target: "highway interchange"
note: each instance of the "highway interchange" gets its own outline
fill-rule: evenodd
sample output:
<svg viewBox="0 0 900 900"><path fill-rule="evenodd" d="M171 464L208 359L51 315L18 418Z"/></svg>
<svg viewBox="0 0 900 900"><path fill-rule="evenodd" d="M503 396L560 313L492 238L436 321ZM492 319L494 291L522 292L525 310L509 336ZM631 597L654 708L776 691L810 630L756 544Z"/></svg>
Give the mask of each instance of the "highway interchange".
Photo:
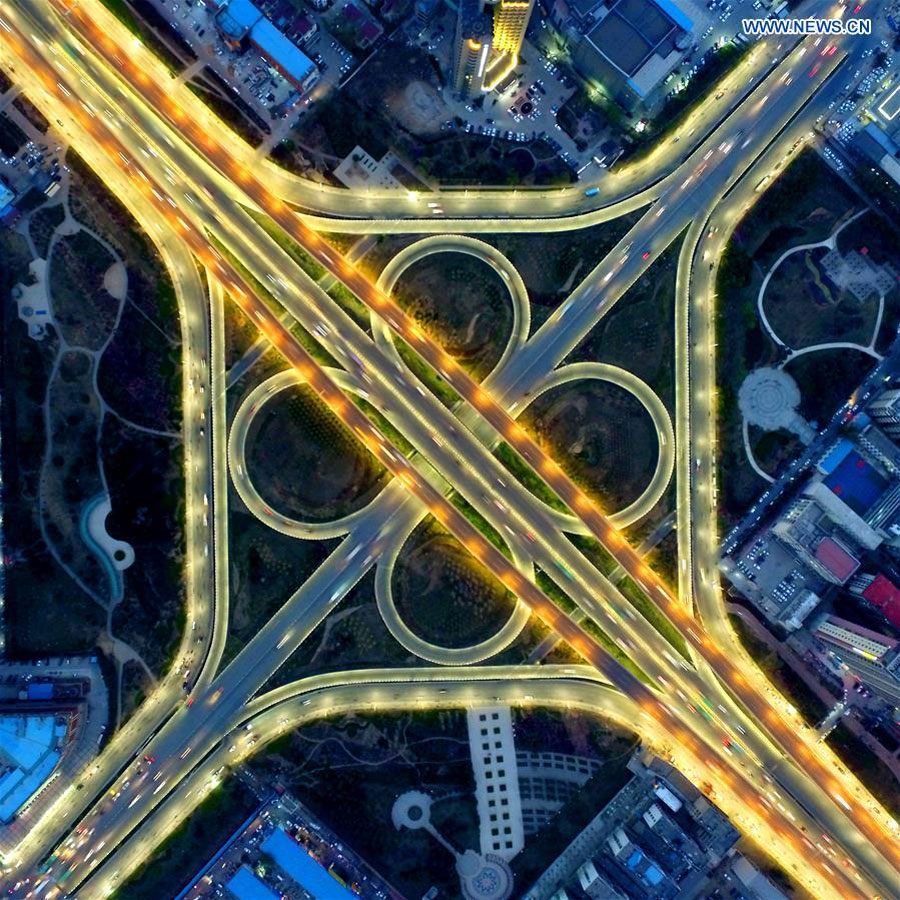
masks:
<svg viewBox="0 0 900 900"><path fill-rule="evenodd" d="M53 5L0 4L9 37L0 60L127 203L156 240L173 245L167 256L184 313L186 355L195 387L186 391L191 611L203 640L188 630L176 669L192 669L192 706L184 705L176 670L86 774L82 791L69 791L16 848L6 848L10 878L21 879L69 833L44 876L56 882L45 895L103 896L153 848L147 834L164 834L167 817L185 814L218 767L250 747L227 738L254 713L264 739L312 712L291 706L275 718L277 698L252 697L356 582L430 511L519 597L517 624L531 608L567 640L614 687L591 692L597 709L643 722L640 731L700 783L711 782L718 804L807 884L829 896L896 896L900 863L893 823L798 723L748 662L738 667L717 584L714 528L712 278L704 253L714 260L760 179L759 166L775 167L807 136L832 87L826 77L860 47L850 44L812 64L822 51L811 39L797 48L758 47L731 92L732 112L722 125L685 123L685 135L603 186L611 194L586 201L583 191L440 193L441 215L420 218L424 197L339 194L342 218L335 218L335 193L263 167L254 175L240 158L247 153L225 129L205 130L195 97L166 89L121 27L96 2L83 2L59 18ZM294 378L310 383L396 477L369 509L345 524L348 537L223 672L216 674L227 625L224 372L220 345L223 287L292 364ZM581 339L688 225L679 272L676 439L679 541L684 573L677 601L635 554L607 519L513 420ZM482 232L583 227L650 204L642 218L548 320L479 386L386 296L318 238L311 224L335 231ZM559 519L513 480L489 451L501 439L513 445L569 506L581 531L595 535L663 610L691 648L691 663L635 617L628 602L564 537ZM368 337L236 202L267 213L368 305L382 326L398 332L464 399L452 412L418 384L384 344ZM395 708L413 700L449 705L449 683L465 703L508 694L473 668L392 673L404 690L385 691L376 672L367 691L335 684L335 700L315 700L320 708ZM653 688L619 667L585 630L566 617L532 582L535 563L634 661ZM404 457L346 397L361 388L416 451ZM447 499L453 489L461 494L510 544L511 561L485 540ZM346 371L327 371L315 362L273 312L281 305ZM544 697L536 685L559 675L544 667L523 672L532 698ZM204 264L213 287L207 302L189 253ZM690 712L707 697L716 711L711 723ZM145 751L158 758L153 772L134 777ZM726 733L747 749L739 758L721 745ZM301 202L312 215L298 218L284 201ZM489 647L464 662L479 662L497 650ZM705 629L689 614L691 607L701 613ZM270 519L251 497L250 510Z"/></svg>

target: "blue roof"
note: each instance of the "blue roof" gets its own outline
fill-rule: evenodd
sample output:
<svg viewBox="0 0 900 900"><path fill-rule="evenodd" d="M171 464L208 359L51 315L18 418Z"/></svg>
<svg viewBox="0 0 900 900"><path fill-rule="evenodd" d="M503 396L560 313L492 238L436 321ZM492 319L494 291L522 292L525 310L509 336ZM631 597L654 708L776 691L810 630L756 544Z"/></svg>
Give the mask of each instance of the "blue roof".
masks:
<svg viewBox="0 0 900 900"><path fill-rule="evenodd" d="M299 846L299 845L280 828L275 830L261 845L261 849L271 855L285 872L317 900L358 900L357 895L345 888Z"/></svg>
<svg viewBox="0 0 900 900"><path fill-rule="evenodd" d="M12 791L8 795L0 806L0 821L7 823L24 803L36 792L50 775L55 767L60 757L59 753L55 751L48 754L30 774Z"/></svg>
<svg viewBox="0 0 900 900"><path fill-rule="evenodd" d="M264 53L286 73L300 82L314 67L313 62L303 53L280 31L267 18L261 18L254 26L250 37L260 50Z"/></svg>
<svg viewBox="0 0 900 900"><path fill-rule="evenodd" d="M661 9L680 27L685 31L691 31L693 27L693 21L671 0L654 0L654 3Z"/></svg>
<svg viewBox="0 0 900 900"><path fill-rule="evenodd" d="M626 84L627 82L628 87L638 95L642 97L646 96L646 92L638 86L636 82L632 78L628 78Z"/></svg>
<svg viewBox="0 0 900 900"><path fill-rule="evenodd" d="M53 687L52 683L47 682L45 683L30 683L27 687L27 696L29 700L48 700L53 698Z"/></svg>
<svg viewBox="0 0 900 900"><path fill-rule="evenodd" d="M235 38L241 38L262 16L262 12L249 0L233 0L218 14L220 25L226 33Z"/></svg>
<svg viewBox="0 0 900 900"><path fill-rule="evenodd" d="M845 457L824 480L827 487L858 515L863 516L883 494L888 486L888 482L853 449Z"/></svg>
<svg viewBox="0 0 900 900"><path fill-rule="evenodd" d="M834 470L846 457L853 449L853 445L847 438L841 438L818 465L818 469L825 475L831 474Z"/></svg>
<svg viewBox="0 0 900 900"><path fill-rule="evenodd" d="M280 900L279 895L274 892L246 867L241 867L226 885L227 889L239 900Z"/></svg>
<svg viewBox="0 0 900 900"><path fill-rule="evenodd" d="M644 873L644 878L652 885L658 885L663 879L663 874L656 866L650 865Z"/></svg>

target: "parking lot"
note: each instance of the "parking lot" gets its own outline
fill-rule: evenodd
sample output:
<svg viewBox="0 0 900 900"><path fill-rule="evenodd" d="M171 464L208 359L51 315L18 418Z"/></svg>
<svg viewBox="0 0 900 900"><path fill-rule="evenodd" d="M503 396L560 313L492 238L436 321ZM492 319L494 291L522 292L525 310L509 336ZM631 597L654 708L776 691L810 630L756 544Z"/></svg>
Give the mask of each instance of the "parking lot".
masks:
<svg viewBox="0 0 900 900"><path fill-rule="evenodd" d="M296 115L303 112L333 89L356 63L351 54L322 29L317 16L310 11L303 14L318 27L307 41L295 40L296 45L317 65L321 76L308 95L301 97L298 90L252 48L242 53L231 50L220 38L212 12L200 0L150 0L160 13L177 29L199 58L185 73L185 78L200 77L204 66L208 66L228 84L232 91L270 125L273 134L264 142L267 148L279 142L296 119Z"/></svg>

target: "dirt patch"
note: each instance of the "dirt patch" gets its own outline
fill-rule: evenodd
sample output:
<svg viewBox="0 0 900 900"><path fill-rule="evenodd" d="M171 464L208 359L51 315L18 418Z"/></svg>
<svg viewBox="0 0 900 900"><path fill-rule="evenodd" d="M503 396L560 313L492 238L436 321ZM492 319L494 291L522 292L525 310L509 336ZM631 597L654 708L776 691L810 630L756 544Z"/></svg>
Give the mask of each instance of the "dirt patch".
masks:
<svg viewBox="0 0 900 900"><path fill-rule="evenodd" d="M386 472L363 445L352 435L307 386L296 386L282 391L260 410L250 428L247 445L247 464L253 484L267 503L284 514L308 521L327 521L344 516L368 503L388 480Z"/></svg>
<svg viewBox="0 0 900 900"><path fill-rule="evenodd" d="M440 341L443 346L477 379L487 375L499 359L512 332L513 312L509 294L501 277L484 263L466 254L452 252L432 255L413 264L400 278L396 290L403 306Z"/></svg>
<svg viewBox="0 0 900 900"><path fill-rule="evenodd" d="M522 421L538 438L539 442L584 489L600 497L605 508L620 509L635 500L652 477L658 457L658 442L651 418L640 402L629 392L615 385L599 381L583 381L553 389L540 397L526 410Z"/></svg>
<svg viewBox="0 0 900 900"><path fill-rule="evenodd" d="M115 262L105 272L103 278L103 285L105 290L113 297L118 300L124 300L126 296L127 286L127 271L123 263L119 262Z"/></svg>
<svg viewBox="0 0 900 900"><path fill-rule="evenodd" d="M401 127L419 136L433 136L439 133L441 122L449 117L449 109L434 86L421 80L416 80L385 98L391 113Z"/></svg>
<svg viewBox="0 0 900 900"><path fill-rule="evenodd" d="M395 605L402 619L415 634L426 640L444 647L463 647L483 641L498 632L513 610L514 598L500 582L472 558L456 539L429 519L418 526L404 546L396 563L392 586Z"/></svg>

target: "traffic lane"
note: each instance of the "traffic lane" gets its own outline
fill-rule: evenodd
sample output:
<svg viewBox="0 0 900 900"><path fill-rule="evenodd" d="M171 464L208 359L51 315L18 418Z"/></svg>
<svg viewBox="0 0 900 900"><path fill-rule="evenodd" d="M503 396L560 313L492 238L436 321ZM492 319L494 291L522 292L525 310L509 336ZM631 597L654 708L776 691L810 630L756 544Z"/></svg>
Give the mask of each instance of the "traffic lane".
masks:
<svg viewBox="0 0 900 900"><path fill-rule="evenodd" d="M741 214L755 193L750 188L760 176L759 168L770 168L773 163L764 158L744 178L745 188L732 195L725 204L720 204L713 217L701 231L701 240L693 254L696 259L705 259L711 244L717 258L730 232L729 219L738 220L732 208ZM707 529L702 528L694 540L700 569L713 574L695 587L701 612L727 647L735 638L727 627L725 617L720 615L721 597L712 606L708 601L717 592L714 586L718 584L716 564L717 556ZM695 340L692 371L699 372L699 384L708 386L711 382L710 352L705 349L712 338L709 304L701 300L699 318L691 329ZM841 819L835 817L833 807L823 808L816 794L808 792L808 781L791 768L793 781L791 791L804 799L811 808L819 807L825 820L830 820L832 829ZM692 416L696 421L691 432L707 439L701 450L691 449L690 455L701 454L708 456L711 446L708 435L712 428L708 405L694 404ZM706 264L694 266L691 287L692 297L708 297L713 295L712 276ZM841 827L839 831L843 839L854 840L859 855L869 854L869 865L873 871L882 870L880 877L884 879L884 865L881 859L872 859L871 847L854 833L847 834L846 828ZM692 498L694 523L707 521L712 492L707 491L699 498ZM712 477L712 466L700 470L705 478ZM781 143L787 144L794 138L793 134ZM796 135L798 125L791 127ZM708 208L702 218L712 211ZM777 754L771 764L778 762ZM837 89L833 82L830 90Z"/></svg>
<svg viewBox="0 0 900 900"><path fill-rule="evenodd" d="M527 343L523 351L498 378L495 389L504 400L512 402L511 397L532 389L548 359L558 365L635 281L648 269L688 222L734 179L738 168L750 164L765 147L758 145L779 128L776 124L768 124L767 119L783 120L794 112L782 113L780 103L752 99L754 110L751 118L730 124L730 132L723 128L722 140L700 156L693 154L694 167L687 175L679 174L677 186L663 191L655 204L588 277L592 280L581 283ZM778 71L775 88L794 109L812 93L808 85L795 78L789 82L781 81L782 73ZM789 74L804 64L803 57L783 63Z"/></svg>
<svg viewBox="0 0 900 900"><path fill-rule="evenodd" d="M241 667L232 663L208 690L196 698L192 706L182 705L175 717L145 749L146 754L155 757L156 763L149 767L138 759L105 796L96 810L80 824L85 828L95 828L93 846L105 839L106 847L95 853L95 859L102 861L111 848L127 838L135 823L179 787L179 780L220 741L235 713L277 669L282 660L272 661L285 652L286 644L279 650L275 641L266 645L259 643L249 654L246 647ZM298 634L308 633L326 614L329 594L322 594L309 604L307 618L314 621L295 623L294 628ZM63 867L84 862L88 847L67 857L51 874L59 875ZM160 792L153 793L147 787L158 771L167 783ZM270 630L292 631L290 621L282 622L283 616L277 614ZM346 573L339 570L335 574L333 583L344 580Z"/></svg>
<svg viewBox="0 0 900 900"><path fill-rule="evenodd" d="M48 824L45 819L33 824L26 839L27 843L18 842L14 849L18 855L30 852L40 854L40 848L33 851L28 850L48 826L56 828L62 804L82 810L90 800L90 783L107 778L121 766L124 755L136 752L144 727L152 731L166 713L163 700L177 698L181 678L171 674L159 686L124 730L116 735L113 742L83 775L73 779L86 786L81 794L69 789L52 808L53 822ZM162 228L157 242L182 302L186 341L189 347L205 344L205 318L202 312L204 302L193 260L183 261L184 248L180 241L171 240L171 233ZM209 592L196 590L195 579L204 579L202 562L197 565L189 588L189 602L193 601L189 615L201 620L214 612L204 601ZM179 658L183 666L196 647L191 639L183 642ZM196 444L197 432L188 428L188 449ZM120 749L122 741L132 740L130 748ZM190 410L192 398L188 398L184 408ZM202 493L201 488L194 493L198 500ZM195 545L193 540L189 539L189 551Z"/></svg>
<svg viewBox="0 0 900 900"><path fill-rule="evenodd" d="M543 667L532 671L530 677L508 681L512 673L496 672L490 677L491 666L465 670L468 677L442 669L419 671L412 677L410 671L394 670L392 681L365 685L336 683L306 690L254 714L251 720L253 733L258 736L259 747L284 733L326 716L366 709L376 712L409 709L465 708L482 703L508 702L518 706L542 705L564 708L580 708L595 715L601 715L630 726L636 712L627 698L593 681L565 675L547 677ZM90 883L79 891L79 897L103 896L102 889L125 880L130 867L139 863L149 847L153 846L189 813L188 796L174 796L143 825L133 840L120 847ZM218 767L232 764L232 758L223 748L216 752L182 787L196 795L215 778ZM111 880L113 871L118 873L117 882ZM241 759L250 755L242 748Z"/></svg>
<svg viewBox="0 0 900 900"><path fill-rule="evenodd" d="M519 192L501 192L507 195L506 202L512 204L513 212L517 202L531 204L535 206L539 211L547 207L547 199L544 194L539 198L528 198L526 194ZM397 205L391 215L395 217L407 212L406 207L410 201L417 201L422 198L407 197L406 201L399 201L395 194L389 194L384 200ZM495 212L498 202L498 191L485 191L481 199L489 205L491 209ZM378 204L378 200L370 195L360 199L366 213L370 214L373 206ZM477 200L469 194L465 194L459 201L464 208L469 207ZM585 201L582 189L572 189L571 193L574 199L583 205ZM104 34L102 37L107 38L106 42L96 40L101 37L95 30L93 36L93 46L108 46L108 35ZM342 195L342 211L346 209L349 192L338 191L338 195ZM314 189L316 193L321 193L325 189L320 185L316 185ZM668 166L676 164L677 159L668 159ZM767 59L768 50L764 53L759 53L761 59ZM192 96L188 95L184 100L191 100L196 102ZM710 104L705 106L706 110L715 105ZM228 155L233 157L234 153L232 148ZM141 76L146 80L146 76L142 71ZM253 163L255 168L257 162L254 157ZM76 15L80 14L82 10L78 9ZM95 9L94 13L99 13L100 9ZM118 26L117 21L113 26ZM426 219L427 222L433 219ZM569 203L564 200L562 202Z"/></svg>

